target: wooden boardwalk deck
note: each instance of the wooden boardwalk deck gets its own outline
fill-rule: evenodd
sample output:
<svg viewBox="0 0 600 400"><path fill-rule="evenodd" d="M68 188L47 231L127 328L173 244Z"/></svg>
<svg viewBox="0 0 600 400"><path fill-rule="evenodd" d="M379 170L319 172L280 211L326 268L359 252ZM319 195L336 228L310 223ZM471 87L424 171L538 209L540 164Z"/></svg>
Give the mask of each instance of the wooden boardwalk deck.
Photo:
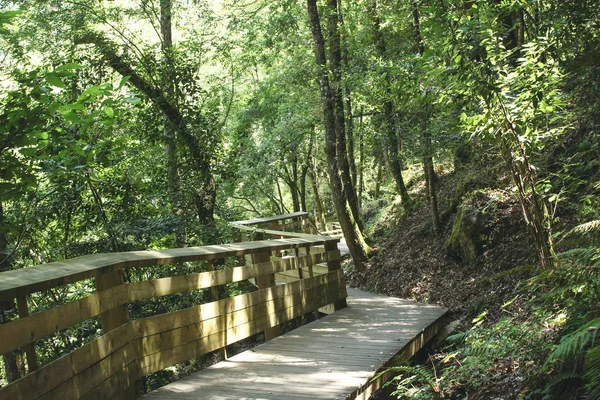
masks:
<svg viewBox="0 0 600 400"><path fill-rule="evenodd" d="M446 310L439 307L374 294L348 288L348 307L290 332L286 334L197 373L170 384L143 397L148 400L161 399L343 399L367 398L378 383L370 383L370 378L397 354L410 357L442 327L442 318Z"/></svg>

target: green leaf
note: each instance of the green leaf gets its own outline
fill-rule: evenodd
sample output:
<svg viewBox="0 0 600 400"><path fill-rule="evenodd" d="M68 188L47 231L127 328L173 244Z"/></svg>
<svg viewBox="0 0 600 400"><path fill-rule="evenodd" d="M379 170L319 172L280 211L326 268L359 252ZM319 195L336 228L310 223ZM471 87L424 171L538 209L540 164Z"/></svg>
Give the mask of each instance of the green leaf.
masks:
<svg viewBox="0 0 600 400"><path fill-rule="evenodd" d="M110 118L114 118L115 113L112 107L107 107L105 110L106 115Z"/></svg>
<svg viewBox="0 0 600 400"><path fill-rule="evenodd" d="M64 82L57 76L55 74L49 73L50 74L46 74L46 81L52 86L60 88L66 88L66 86Z"/></svg>
<svg viewBox="0 0 600 400"><path fill-rule="evenodd" d="M67 63L54 69L54 72L58 72L74 70L79 70L83 68L83 66L79 64L73 63Z"/></svg>
<svg viewBox="0 0 600 400"><path fill-rule="evenodd" d="M79 118L75 112L71 111L68 111L63 113L63 117L67 120L75 123L79 122Z"/></svg>
<svg viewBox="0 0 600 400"><path fill-rule="evenodd" d="M122 78L118 86L117 90L119 90L130 80L130 76L126 76Z"/></svg>

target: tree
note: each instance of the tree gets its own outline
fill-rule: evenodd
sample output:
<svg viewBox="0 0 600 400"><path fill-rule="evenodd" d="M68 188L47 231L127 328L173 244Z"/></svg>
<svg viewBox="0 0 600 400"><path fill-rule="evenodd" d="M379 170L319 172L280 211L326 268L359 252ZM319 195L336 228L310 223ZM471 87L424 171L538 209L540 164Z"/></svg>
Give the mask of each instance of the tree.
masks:
<svg viewBox="0 0 600 400"><path fill-rule="evenodd" d="M348 200L345 196L344 184L340 175L340 167L337 160L346 156L346 148L340 146L338 133L342 130L336 128L335 99L330 86L327 70L324 41L322 33L316 0L307 0L307 6L313 41L323 112L325 135L325 149L333 200L338 218L358 272L363 269L370 248L365 242L360 229L354 217ZM329 3L330 8L335 7L329 12L337 12L336 1ZM339 150L344 150L341 155ZM340 118L343 120L343 113Z"/></svg>
<svg viewBox="0 0 600 400"><path fill-rule="evenodd" d="M383 120L385 144L385 160L389 170L395 181L397 190L405 207L409 207L411 201L405 184L402 176L401 143L398 138L396 120L394 113L394 105L391 96L391 72L385 68L381 68L381 78L383 81ZM369 5L369 10L372 20L374 41L379 57L386 61L387 55L385 41L381 32L380 19L377 0L373 0Z"/></svg>

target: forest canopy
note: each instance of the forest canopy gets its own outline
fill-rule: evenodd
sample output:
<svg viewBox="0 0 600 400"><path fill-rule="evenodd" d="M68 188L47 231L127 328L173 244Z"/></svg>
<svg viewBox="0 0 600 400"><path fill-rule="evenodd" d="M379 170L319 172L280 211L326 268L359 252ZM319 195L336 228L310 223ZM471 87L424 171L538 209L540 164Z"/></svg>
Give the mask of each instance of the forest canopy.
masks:
<svg viewBox="0 0 600 400"><path fill-rule="evenodd" d="M308 210L323 233L329 221L338 221L352 255L351 271L362 284L375 272L384 239L375 223L386 203L395 205L387 220L395 230L409 216L425 209L420 229L440 244L449 238L458 204L481 190L501 187L518 205L521 225L533 244L535 270L523 281L549 295L543 308L565 316L556 329L555 345L564 337L579 341L561 355L547 348L548 363L532 381L555 379L571 367L579 376L564 378L593 397L600 396L600 353L590 333L600 325L598 262L600 167L598 132L600 125L600 3L596 0L278 0L134 0L94 1L90 0L0 1L0 272L96 253L194 246L232 241L229 221ZM465 177L453 190L439 187L445 173ZM13 317L12 305L1 305L2 321ZM443 202L449 191L456 200Z"/></svg>

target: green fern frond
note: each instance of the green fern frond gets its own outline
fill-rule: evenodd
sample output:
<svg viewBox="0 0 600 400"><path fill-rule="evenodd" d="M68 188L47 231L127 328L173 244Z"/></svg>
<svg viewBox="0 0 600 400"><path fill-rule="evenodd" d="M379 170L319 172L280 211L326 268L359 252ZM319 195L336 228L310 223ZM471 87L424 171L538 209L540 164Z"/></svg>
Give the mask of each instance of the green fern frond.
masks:
<svg viewBox="0 0 600 400"><path fill-rule="evenodd" d="M566 251L559 254L559 259L571 263L578 265L586 265L590 264L594 261L598 261L598 257L599 249L596 247L591 247L587 248L577 248Z"/></svg>
<svg viewBox="0 0 600 400"><path fill-rule="evenodd" d="M568 380L576 380L574 379L581 380L583 375L573 372L564 372L566 373L561 373L557 376L545 384L545 388L542 393L545 394L550 394L555 386Z"/></svg>
<svg viewBox="0 0 600 400"><path fill-rule="evenodd" d="M597 346L590 349L586 355L585 364L585 371L584 376L587 382L586 386L589 392L589 399L600 399L600 346Z"/></svg>
<svg viewBox="0 0 600 400"><path fill-rule="evenodd" d="M580 327L575 331L563 337L557 347L549 356L544 366L545 369L551 362L558 362L562 364L567 361L582 355L589 344L593 347L600 325L600 317L593 320Z"/></svg>
<svg viewBox="0 0 600 400"><path fill-rule="evenodd" d="M465 342L470 333L471 332L467 331L465 332L461 332L448 336L446 339L447 342L455 344L461 344Z"/></svg>
<svg viewBox="0 0 600 400"><path fill-rule="evenodd" d="M579 235L588 234L594 232L600 231L600 220L594 220L576 226L569 231L564 235L565 238L573 234L581 234Z"/></svg>

